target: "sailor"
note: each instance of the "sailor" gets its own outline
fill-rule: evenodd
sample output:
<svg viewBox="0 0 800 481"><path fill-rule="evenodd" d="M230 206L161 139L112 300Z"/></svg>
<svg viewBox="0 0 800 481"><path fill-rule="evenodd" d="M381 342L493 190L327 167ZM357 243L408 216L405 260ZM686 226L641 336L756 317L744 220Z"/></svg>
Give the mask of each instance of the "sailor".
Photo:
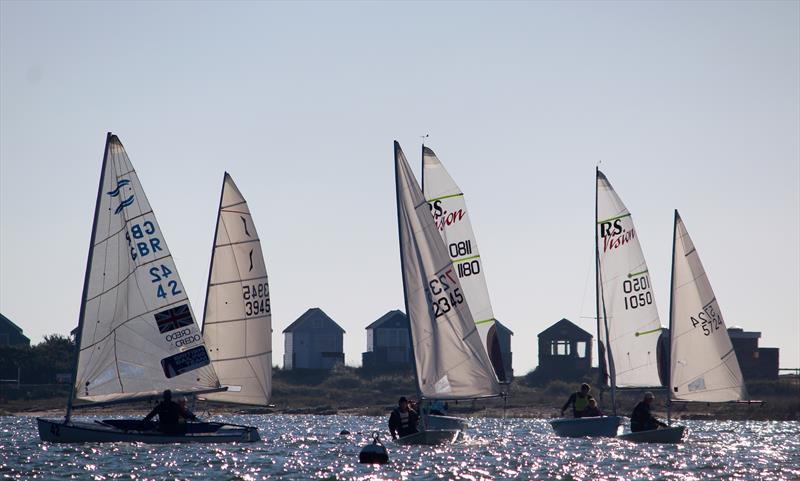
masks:
<svg viewBox="0 0 800 481"><path fill-rule="evenodd" d="M586 383L581 384L581 385L580 391L572 393L568 400L563 406L561 410L561 416L564 416L566 409L570 406L572 406L574 418L586 417L585 411L589 404L589 400L594 398L590 395L591 387Z"/></svg>
<svg viewBox="0 0 800 481"><path fill-rule="evenodd" d="M168 434L182 434L186 432L186 425L181 423L181 419L185 420L187 419L197 421L197 417L179 404L172 400L172 394L170 390L163 391L163 398L143 420L145 424L151 420L154 416L158 415L158 430Z"/></svg>
<svg viewBox="0 0 800 481"><path fill-rule="evenodd" d="M597 407L597 402L594 398L590 398L589 401L588 406L583 413L583 417L592 417L603 416L602 411Z"/></svg>
<svg viewBox="0 0 800 481"><path fill-rule="evenodd" d="M398 407L393 410L389 419L389 429L393 439L406 436L418 432L417 428L417 424L419 417L417 413L409 407L409 402L405 397L401 397L398 402Z"/></svg>
<svg viewBox="0 0 800 481"><path fill-rule="evenodd" d="M654 399L654 396L652 392L646 392L644 395L644 399L636 405L631 416L631 431L635 432L659 429L659 427L668 427L668 425L658 420L651 412L651 405Z"/></svg>

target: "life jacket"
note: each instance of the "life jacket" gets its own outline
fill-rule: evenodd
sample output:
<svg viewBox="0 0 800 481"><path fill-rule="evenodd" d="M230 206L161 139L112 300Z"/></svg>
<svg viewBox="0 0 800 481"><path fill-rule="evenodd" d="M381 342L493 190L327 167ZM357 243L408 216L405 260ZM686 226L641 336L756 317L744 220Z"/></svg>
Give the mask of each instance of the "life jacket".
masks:
<svg viewBox="0 0 800 481"><path fill-rule="evenodd" d="M407 411L403 412L398 410L398 413L400 417L400 421L402 428L408 428L409 424L409 411Z"/></svg>
<svg viewBox="0 0 800 481"><path fill-rule="evenodd" d="M590 395L585 395L585 396L581 393L577 391L574 406L574 410L577 412L581 412L587 409L589 405L589 401Z"/></svg>

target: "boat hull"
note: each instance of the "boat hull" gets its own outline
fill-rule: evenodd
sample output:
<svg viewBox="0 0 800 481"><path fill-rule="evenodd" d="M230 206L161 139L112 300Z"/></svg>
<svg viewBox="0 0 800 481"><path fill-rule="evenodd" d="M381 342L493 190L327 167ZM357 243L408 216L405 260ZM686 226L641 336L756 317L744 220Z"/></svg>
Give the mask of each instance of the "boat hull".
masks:
<svg viewBox="0 0 800 481"><path fill-rule="evenodd" d="M685 432L685 426L673 426L673 427L651 430L626 433L619 436L619 438L630 442L647 443L681 443Z"/></svg>
<svg viewBox="0 0 800 481"><path fill-rule="evenodd" d="M400 445L433 445L448 444L456 442L461 434L461 430L444 429L440 430L428 430L422 431L402 437L398 438L395 442Z"/></svg>
<svg viewBox="0 0 800 481"><path fill-rule="evenodd" d="M567 418L562 418L551 420L550 423L553 429L558 436L567 437L613 437L617 436L623 420L621 416L601 416L603 417Z"/></svg>
<svg viewBox="0 0 800 481"><path fill-rule="evenodd" d="M124 442L138 442L154 444L175 443L209 443L254 442L260 440L257 428L253 427L228 425L221 423L199 423L203 429L191 428L184 434L169 434L151 430L124 429L120 426L120 422L130 424L139 422L134 420L113 420L109 422L101 421L90 422L86 421L71 421L66 423L62 420L51 420L37 417L38 431L42 442L63 443Z"/></svg>
<svg viewBox="0 0 800 481"><path fill-rule="evenodd" d="M452 416L436 415L428 415L426 421L427 428L431 430L466 430L469 426L468 422L464 419Z"/></svg>

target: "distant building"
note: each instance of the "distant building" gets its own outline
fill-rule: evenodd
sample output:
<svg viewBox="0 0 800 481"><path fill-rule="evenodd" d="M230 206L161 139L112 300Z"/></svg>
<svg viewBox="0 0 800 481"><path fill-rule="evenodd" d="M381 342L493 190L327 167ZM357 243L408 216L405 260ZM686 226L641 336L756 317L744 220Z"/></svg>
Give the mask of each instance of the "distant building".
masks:
<svg viewBox="0 0 800 481"><path fill-rule="evenodd" d="M760 379L778 379L779 371L779 348L758 347L761 332L753 332L745 331L739 327L729 327L728 333L734 348L743 376L746 381Z"/></svg>
<svg viewBox="0 0 800 481"><path fill-rule="evenodd" d="M538 334L539 363L535 371L528 376L528 381L533 384L544 384L553 380L578 380L591 376L592 342L593 336L567 319L562 319Z"/></svg>
<svg viewBox="0 0 800 481"><path fill-rule="evenodd" d="M311 308L302 315L284 330L285 340L284 369L312 369L329 370L338 364L344 364L343 340L344 330L319 308Z"/></svg>
<svg viewBox="0 0 800 481"><path fill-rule="evenodd" d="M362 354L362 365L365 372L371 374L377 374L389 372L412 371L414 366L411 346L408 316L401 311L391 310L366 327L367 335L367 351Z"/></svg>
<svg viewBox="0 0 800 481"><path fill-rule="evenodd" d="M764 379L778 379L779 373L779 348L767 348L757 346L762 333L758 332L743 331L743 328L734 326L727 329L734 350L745 381ZM664 328L659 343L659 374L664 385L668 378L670 360L669 339L669 329Z"/></svg>
<svg viewBox="0 0 800 481"><path fill-rule="evenodd" d="M30 346L30 339L23 334L23 330L4 315L0 314L0 347L5 346Z"/></svg>
<svg viewBox="0 0 800 481"><path fill-rule="evenodd" d="M515 334L498 320L495 323L498 342L499 343L505 377L504 379L500 379L501 382L511 382L513 379L513 369L511 345L511 337Z"/></svg>

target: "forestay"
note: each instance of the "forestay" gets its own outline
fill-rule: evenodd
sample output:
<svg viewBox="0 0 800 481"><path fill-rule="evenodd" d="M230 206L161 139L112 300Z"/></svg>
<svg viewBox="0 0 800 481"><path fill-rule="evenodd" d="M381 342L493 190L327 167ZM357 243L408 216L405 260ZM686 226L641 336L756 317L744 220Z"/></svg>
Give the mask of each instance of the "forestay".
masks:
<svg viewBox="0 0 800 481"><path fill-rule="evenodd" d="M424 398L457 399L497 396L501 394L500 386L485 350L464 296L459 280L420 188L399 145L395 141L396 186L401 259L406 308L410 322L419 392Z"/></svg>
<svg viewBox="0 0 800 481"><path fill-rule="evenodd" d="M109 134L103 164L81 312L79 340L80 348L74 390L78 399L94 402L118 401L158 395L165 388L178 392L200 392L219 388L218 380L210 361L183 285L159 225L123 146L117 137Z"/></svg>
<svg viewBox="0 0 800 481"><path fill-rule="evenodd" d="M598 329L598 340L601 345L600 353L601 365L605 373L615 373L616 386L627 387L660 386L657 358L657 346L661 330L661 326L652 289L648 270L631 215L603 173L597 170L597 246L599 265L598 275L600 306ZM614 370L602 350L608 336ZM606 325L609 331L606 337Z"/></svg>
<svg viewBox="0 0 800 481"><path fill-rule="evenodd" d="M457 274L471 313L479 332L482 343L494 367L496 375L501 380L505 379L504 366L496 331L496 324L490 300L482 262L468 212L464 195L432 150L423 146L423 192L438 229Z"/></svg>
<svg viewBox="0 0 800 481"><path fill-rule="evenodd" d="M670 398L676 400L711 402L719 402L745 400L747 396L742 374L717 301L697 251L677 211L675 212L673 259L671 318L670 322L671 344L671 359Z"/></svg>
<svg viewBox="0 0 800 481"><path fill-rule="evenodd" d="M226 173L224 177L208 283L204 316L203 331L213 365L221 382L228 390L206 396L211 400L252 405L267 405L271 394L271 309L267 274L260 241L247 204L231 177Z"/></svg>

